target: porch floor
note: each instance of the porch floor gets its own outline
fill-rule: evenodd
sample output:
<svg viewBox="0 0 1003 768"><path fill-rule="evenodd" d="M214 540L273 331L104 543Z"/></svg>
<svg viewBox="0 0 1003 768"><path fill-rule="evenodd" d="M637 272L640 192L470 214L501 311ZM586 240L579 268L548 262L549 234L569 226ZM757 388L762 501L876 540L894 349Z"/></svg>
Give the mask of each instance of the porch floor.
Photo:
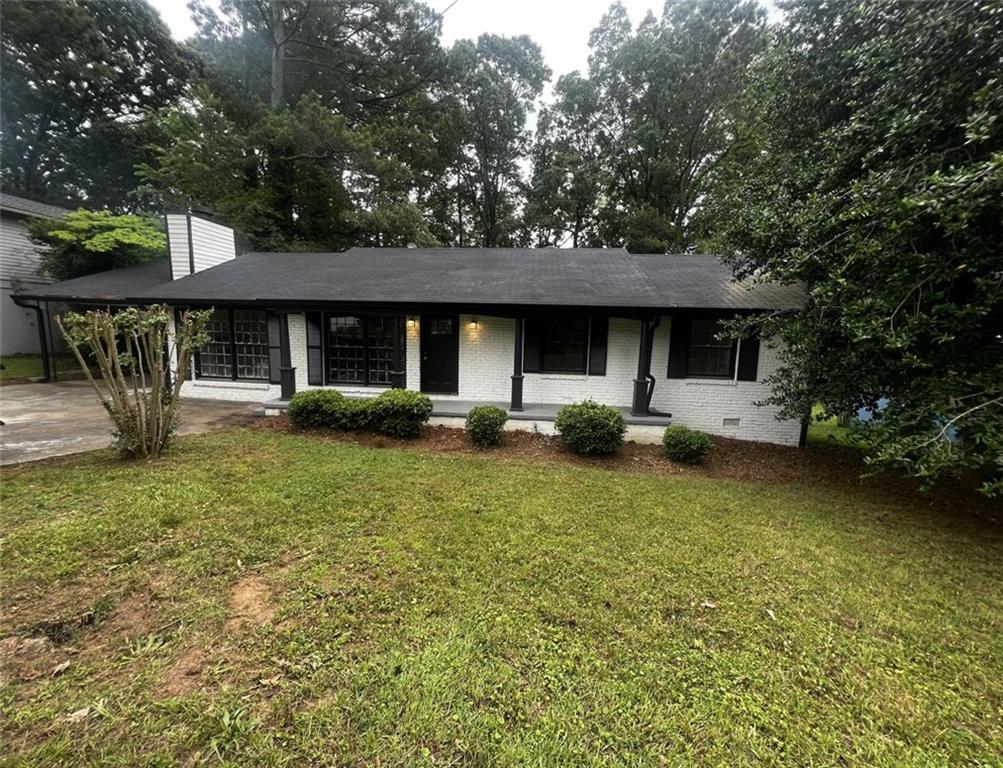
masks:
<svg viewBox="0 0 1003 768"><path fill-rule="evenodd" d="M452 417L465 418L473 406L490 405L506 410L511 420L540 421L554 421L559 410L564 407L564 404L532 403L525 403L522 411L510 411L508 402L474 401L440 399L432 396L433 408L432 417ZM663 427L670 425L671 417L664 415L635 416L631 414L629 407L618 407L628 425ZM266 411L285 410L289 401L273 400L263 404Z"/></svg>

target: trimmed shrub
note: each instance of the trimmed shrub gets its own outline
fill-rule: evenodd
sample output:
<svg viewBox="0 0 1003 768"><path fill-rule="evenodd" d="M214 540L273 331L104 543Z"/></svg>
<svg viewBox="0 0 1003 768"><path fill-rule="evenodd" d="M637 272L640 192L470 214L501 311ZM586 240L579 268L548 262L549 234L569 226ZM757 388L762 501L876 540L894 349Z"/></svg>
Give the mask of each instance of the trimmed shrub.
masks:
<svg viewBox="0 0 1003 768"><path fill-rule="evenodd" d="M507 411L495 406L484 405L472 408L466 419L466 429L472 441L480 447L487 447L495 445L500 441L504 424L508 419Z"/></svg>
<svg viewBox="0 0 1003 768"><path fill-rule="evenodd" d="M684 426L668 426L663 435L662 443L665 455L671 460L689 464L698 464L703 462L712 448L712 443L708 435L702 432L690 429Z"/></svg>
<svg viewBox="0 0 1003 768"><path fill-rule="evenodd" d="M429 397L416 391L401 389L391 389L386 391L372 401L369 411L372 425L379 432L396 438L412 439L420 436L423 423L428 421L432 411L432 403Z"/></svg>
<svg viewBox="0 0 1003 768"><path fill-rule="evenodd" d="M568 447L576 453L587 456L612 454L622 445L627 423L618 409L588 400L581 403L566 406L559 411L555 420L555 427Z"/></svg>
<svg viewBox="0 0 1003 768"><path fill-rule="evenodd" d="M364 428L369 425L372 399L349 399L336 390L326 389L316 389L296 393L290 400L287 412L291 422L296 428L324 428L344 430L355 430Z"/></svg>
<svg viewBox="0 0 1003 768"><path fill-rule="evenodd" d="M335 390L321 389L298 392L290 399L287 411L290 422L297 428L333 427L334 414L345 401L344 395Z"/></svg>

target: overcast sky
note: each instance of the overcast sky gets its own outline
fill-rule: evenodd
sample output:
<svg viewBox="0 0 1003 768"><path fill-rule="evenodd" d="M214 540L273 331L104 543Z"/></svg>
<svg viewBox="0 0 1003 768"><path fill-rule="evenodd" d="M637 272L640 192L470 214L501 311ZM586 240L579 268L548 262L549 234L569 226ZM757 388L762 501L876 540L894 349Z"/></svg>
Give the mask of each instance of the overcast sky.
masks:
<svg viewBox="0 0 1003 768"><path fill-rule="evenodd" d="M445 11L443 18L443 41L447 46L456 40L466 38L473 39L486 32L509 36L527 34L541 46L546 62L553 72L552 83L562 74L578 69L584 71L587 66L589 35L613 0L459 0L450 8L451 0L426 0L428 5L440 12ZM157 8L177 39L183 40L193 34L194 29L184 0L149 0ZM623 0L633 24L637 24L650 9L659 15L663 3L647 0ZM775 9L771 8L771 17L776 15Z"/></svg>

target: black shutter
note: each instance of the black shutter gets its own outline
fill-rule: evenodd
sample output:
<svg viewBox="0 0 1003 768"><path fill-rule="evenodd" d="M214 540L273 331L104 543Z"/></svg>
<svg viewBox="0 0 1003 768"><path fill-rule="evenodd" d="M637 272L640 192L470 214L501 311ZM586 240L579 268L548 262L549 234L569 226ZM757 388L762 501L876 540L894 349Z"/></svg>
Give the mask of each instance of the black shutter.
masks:
<svg viewBox="0 0 1003 768"><path fill-rule="evenodd" d="M588 374L602 376L606 374L606 369L608 338L608 317L602 316L592 316L590 322L590 340Z"/></svg>
<svg viewBox="0 0 1003 768"><path fill-rule="evenodd" d="M269 382L275 384L281 383L280 369L281 365L281 340L280 319L279 315L272 313L268 313L267 320L269 355Z"/></svg>
<svg viewBox="0 0 1003 768"><path fill-rule="evenodd" d="M525 324L524 355L523 366L524 372L533 373L541 373L542 365L542 352L541 335L542 325L540 319L526 319Z"/></svg>
<svg viewBox="0 0 1003 768"><path fill-rule="evenodd" d="M322 312L307 312L306 320L308 385L323 385L322 327Z"/></svg>
<svg viewBox="0 0 1003 768"><path fill-rule="evenodd" d="M760 341L758 337L742 338L740 346L737 375L737 379L743 381L758 381L758 366L760 345Z"/></svg>
<svg viewBox="0 0 1003 768"><path fill-rule="evenodd" d="M667 374L667 378L686 378L688 371L688 363L692 326L692 320L688 318L672 317L671 322L670 342Z"/></svg>

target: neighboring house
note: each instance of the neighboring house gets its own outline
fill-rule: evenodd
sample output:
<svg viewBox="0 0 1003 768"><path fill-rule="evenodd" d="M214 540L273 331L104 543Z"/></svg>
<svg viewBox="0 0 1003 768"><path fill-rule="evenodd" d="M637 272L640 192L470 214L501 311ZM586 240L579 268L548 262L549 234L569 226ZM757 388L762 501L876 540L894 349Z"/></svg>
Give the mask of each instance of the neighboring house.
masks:
<svg viewBox="0 0 1003 768"><path fill-rule="evenodd" d="M28 222L33 218L57 218L68 212L66 208L40 203L0 192L0 355L37 354L42 350L38 326L39 314L34 309L16 305L9 296L18 289L30 292L51 281L40 272L40 249L28 239Z"/></svg>
<svg viewBox="0 0 1003 768"><path fill-rule="evenodd" d="M735 283L727 266L711 255L635 255L619 249L351 249L342 253L248 253L235 258L233 230L192 215L172 214L167 217L170 259L75 279L25 293L24 298L107 304L165 303L176 308L215 307L211 341L196 358L195 373L182 391L192 397L261 401L274 411L295 391L328 386L353 396L371 396L392 385L428 392L440 417L462 417L475 403L499 403L515 418L547 427L560 404L590 399L622 408L634 433L651 437L671 421L719 435L790 445L799 444L801 423L778 420L776 408L760 404L771 392L765 380L778 364L777 352L755 339L718 340L721 321L751 312L796 310L804 303L800 286Z"/></svg>

